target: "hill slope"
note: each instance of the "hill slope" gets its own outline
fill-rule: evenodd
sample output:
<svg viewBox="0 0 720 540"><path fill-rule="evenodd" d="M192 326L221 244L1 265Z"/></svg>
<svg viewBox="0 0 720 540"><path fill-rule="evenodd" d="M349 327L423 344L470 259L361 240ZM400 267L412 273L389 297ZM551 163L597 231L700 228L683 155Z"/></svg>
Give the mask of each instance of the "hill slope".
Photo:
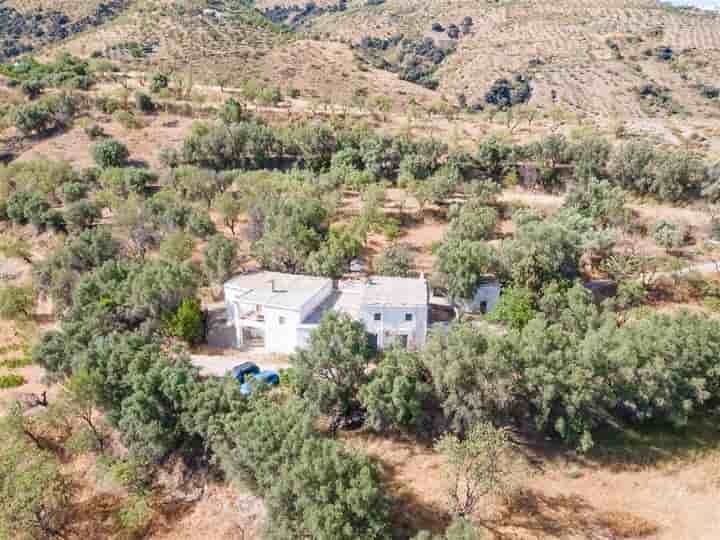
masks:
<svg viewBox="0 0 720 540"><path fill-rule="evenodd" d="M716 114L715 102L703 95L702 88L717 85L720 62L720 17L710 13L661 7L653 0L545 1L479 2L475 0L442 0L431 2L420 0L388 0L375 7L356 0L346 11L325 15L314 20L313 30L356 45L366 36L386 38L398 34L417 40L429 38L440 44L452 42L456 50L443 61L436 74L440 92L452 97L463 93L469 102L483 102L485 94L495 80L519 73L532 77L532 102L546 107L556 104L566 109L588 115L654 116L686 111ZM450 40L447 30L453 23L461 28L466 16L473 20L468 32ZM641 96L644 85L653 85L649 95ZM445 31L433 31L433 23L438 23Z"/></svg>

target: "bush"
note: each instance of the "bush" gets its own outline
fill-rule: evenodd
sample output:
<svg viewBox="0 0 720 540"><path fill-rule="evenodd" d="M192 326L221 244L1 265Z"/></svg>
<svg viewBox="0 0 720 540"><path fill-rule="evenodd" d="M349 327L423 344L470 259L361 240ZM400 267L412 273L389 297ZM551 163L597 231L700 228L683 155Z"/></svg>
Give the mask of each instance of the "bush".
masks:
<svg viewBox="0 0 720 540"><path fill-rule="evenodd" d="M199 301L194 298L189 298L183 300L178 309L173 315L168 317L164 322L164 328L166 335L180 339L191 345L196 345L204 339L205 324L204 323L205 317Z"/></svg>
<svg viewBox="0 0 720 540"><path fill-rule="evenodd" d="M152 508L148 497L143 495L132 495L124 499L122 505L118 511L118 520L121 527L128 538L143 538L152 518Z"/></svg>
<svg viewBox="0 0 720 540"><path fill-rule="evenodd" d="M217 229L213 221L207 213L201 211L193 210L189 217L187 226L190 233L199 238L207 238L216 234L217 234Z"/></svg>
<svg viewBox="0 0 720 540"><path fill-rule="evenodd" d="M90 139L94 140L100 138L105 137L106 135L102 127L96 124L89 125L84 130L86 134Z"/></svg>
<svg viewBox="0 0 720 540"><path fill-rule="evenodd" d="M96 163L102 168L119 167L123 167L127 165L129 154L128 148L122 143L114 139L107 139L97 144L93 149L93 156Z"/></svg>
<svg viewBox="0 0 720 540"><path fill-rule="evenodd" d="M2 490L0 490L0 528L5 538L22 539L41 539L65 537L64 531L70 512L70 502L72 495L72 487L63 474L60 463L55 454L38 448L25 434L25 420L17 406L3 420L0 450L0 478L2 478ZM0 387L6 380L13 379L16 384L22 377L15 375L0 376Z"/></svg>
<svg viewBox="0 0 720 540"><path fill-rule="evenodd" d="M519 329L523 328L536 314L534 296L531 291L521 288L512 287L503 291L499 301L493 309L488 318L505 324L512 328Z"/></svg>
<svg viewBox="0 0 720 540"><path fill-rule="evenodd" d="M70 232L79 232L89 228L93 227L102 216L100 208L94 203L87 199L82 199L68 205L64 213L64 222Z"/></svg>
<svg viewBox="0 0 720 540"><path fill-rule="evenodd" d="M486 94L485 99L486 103L491 104L503 109L527 102L530 99L532 91L528 78L521 74L515 74L512 79L499 79L494 82Z"/></svg>
<svg viewBox="0 0 720 540"><path fill-rule="evenodd" d="M97 98L97 107L105 114L113 115L122 108L122 104L116 99L105 96L101 96Z"/></svg>
<svg viewBox="0 0 720 540"><path fill-rule="evenodd" d="M152 99L148 94L141 92L135 92L135 105L138 110L144 113L149 113L155 111L155 105Z"/></svg>
<svg viewBox="0 0 720 540"><path fill-rule="evenodd" d="M181 262L189 260L192 256L195 243L192 237L184 231L177 231L164 238L160 245L160 255L163 259L176 262Z"/></svg>
<svg viewBox="0 0 720 540"><path fill-rule="evenodd" d="M685 227L675 223L665 220L660 220L653 226L652 233L653 240L659 245L667 250L681 247L684 245L687 234Z"/></svg>
<svg viewBox="0 0 720 540"><path fill-rule="evenodd" d="M0 318L8 320L13 320L22 319L26 320L32 317L35 300L35 292L33 288L29 286L16 286L11 285L0 288Z"/></svg>
<svg viewBox="0 0 720 540"><path fill-rule="evenodd" d="M44 213L43 220L43 225L57 232L64 231L66 225L64 216L63 212L58 209L51 209Z"/></svg>
<svg viewBox="0 0 720 540"><path fill-rule="evenodd" d="M43 134L51 128L54 122L52 114L46 107L39 103L34 103L23 106L17 107L14 112L14 124L17 129L25 135L38 134Z"/></svg>
<svg viewBox="0 0 720 540"><path fill-rule="evenodd" d="M50 209L50 205L46 198L40 192L34 191L30 192L24 191L16 191L7 199L7 214L9 219L18 224L25 224L30 223L36 226L41 226L46 223L45 218L46 214Z"/></svg>
<svg viewBox="0 0 720 540"><path fill-rule="evenodd" d="M219 119L226 124L234 124L249 120L250 119L245 106L233 98L229 98L222 106L218 114Z"/></svg>
<svg viewBox="0 0 720 540"><path fill-rule="evenodd" d="M142 123L138 120L134 114L128 111L122 110L118 110L113 113L113 119L125 128L128 129L138 129L142 127Z"/></svg>
<svg viewBox="0 0 720 540"><path fill-rule="evenodd" d="M36 79L28 80L22 82L21 87L21 91L27 96L31 99L35 99L41 94L45 87L44 81Z"/></svg>
<svg viewBox="0 0 720 540"><path fill-rule="evenodd" d="M26 383L26 379L22 376L17 374L7 374L3 375L0 375L0 389L9 389L18 387L23 385Z"/></svg>
<svg viewBox="0 0 720 540"><path fill-rule="evenodd" d="M152 76L150 87L152 93L157 93L166 88L168 88L169 82L168 76L162 73L157 73Z"/></svg>

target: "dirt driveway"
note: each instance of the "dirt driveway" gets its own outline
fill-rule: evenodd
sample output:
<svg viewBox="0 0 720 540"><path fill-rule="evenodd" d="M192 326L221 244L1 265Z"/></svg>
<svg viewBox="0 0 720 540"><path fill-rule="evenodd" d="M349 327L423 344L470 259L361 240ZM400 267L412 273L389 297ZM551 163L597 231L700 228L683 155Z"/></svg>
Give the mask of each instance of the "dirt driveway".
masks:
<svg viewBox="0 0 720 540"><path fill-rule="evenodd" d="M248 352L238 351L237 355L209 355L197 354L191 355L191 360L193 364L201 370L201 374L207 376L222 376L226 374L234 367L244 362L253 362L257 364L261 370L274 370L285 369L290 367L286 356L272 355L260 352Z"/></svg>

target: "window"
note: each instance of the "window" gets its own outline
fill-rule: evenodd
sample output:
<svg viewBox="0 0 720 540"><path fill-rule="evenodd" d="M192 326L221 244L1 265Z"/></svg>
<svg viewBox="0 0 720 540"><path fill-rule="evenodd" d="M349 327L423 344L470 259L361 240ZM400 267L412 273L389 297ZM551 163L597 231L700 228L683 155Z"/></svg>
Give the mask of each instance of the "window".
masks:
<svg viewBox="0 0 720 540"><path fill-rule="evenodd" d="M482 314L486 314L488 310L488 305L487 301L481 301L479 307L481 315Z"/></svg>
<svg viewBox="0 0 720 540"><path fill-rule="evenodd" d="M406 322L410 322L413 321L413 314L411 313L406 313L405 316L405 320Z"/></svg>
<svg viewBox="0 0 720 540"><path fill-rule="evenodd" d="M285 317L283 316L279 316L278 320L278 324L280 325L284 325L286 321Z"/></svg>
<svg viewBox="0 0 720 540"><path fill-rule="evenodd" d="M373 317L374 321L381 321L382 319L382 314L380 313L374 313Z"/></svg>

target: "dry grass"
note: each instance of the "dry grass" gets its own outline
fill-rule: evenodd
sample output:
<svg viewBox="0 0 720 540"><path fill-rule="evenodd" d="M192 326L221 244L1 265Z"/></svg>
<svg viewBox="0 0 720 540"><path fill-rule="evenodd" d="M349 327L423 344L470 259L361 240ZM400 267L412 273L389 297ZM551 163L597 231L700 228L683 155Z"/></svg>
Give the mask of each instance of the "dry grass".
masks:
<svg viewBox="0 0 720 540"><path fill-rule="evenodd" d="M618 538L626 539L627 538L645 538L658 532L659 528L658 525L639 516L622 511L612 511L603 513L598 516L598 521L603 524Z"/></svg>
<svg viewBox="0 0 720 540"><path fill-rule="evenodd" d="M593 458L578 460L556 448L530 446L527 452L532 466L518 488L501 499L486 501L474 518L492 540L554 540L563 539L606 540L612 538L667 540L714 540L720 533L720 509L715 502L720 492L718 459L720 448L709 440L706 453L685 452L673 447L678 459L672 461L672 466L657 464L616 468L610 461L598 461ZM398 500L395 518L396 527L403 534L413 534L421 528L441 532L449 521L445 496L447 481L442 457L425 445L402 439L383 438L362 433L343 433L343 442L366 453L383 464L391 494ZM660 443L660 439L642 439L649 449ZM639 443L628 446L635 452L645 452ZM683 435L672 440L682 445Z"/></svg>

